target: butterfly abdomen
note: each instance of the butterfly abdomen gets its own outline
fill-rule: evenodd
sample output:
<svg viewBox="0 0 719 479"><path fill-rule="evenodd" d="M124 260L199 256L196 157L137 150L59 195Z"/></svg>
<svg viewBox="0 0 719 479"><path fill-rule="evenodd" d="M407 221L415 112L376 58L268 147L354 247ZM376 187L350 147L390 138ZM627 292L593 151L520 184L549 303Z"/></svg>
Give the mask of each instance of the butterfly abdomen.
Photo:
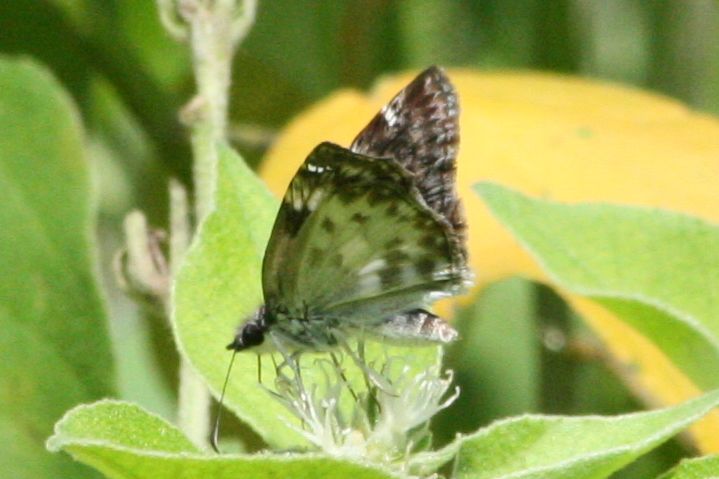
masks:
<svg viewBox="0 0 719 479"><path fill-rule="evenodd" d="M415 309L400 313L385 319L380 325L370 332L396 343L420 345L429 345L439 343L450 343L458 338L458 332L443 319L423 309Z"/></svg>

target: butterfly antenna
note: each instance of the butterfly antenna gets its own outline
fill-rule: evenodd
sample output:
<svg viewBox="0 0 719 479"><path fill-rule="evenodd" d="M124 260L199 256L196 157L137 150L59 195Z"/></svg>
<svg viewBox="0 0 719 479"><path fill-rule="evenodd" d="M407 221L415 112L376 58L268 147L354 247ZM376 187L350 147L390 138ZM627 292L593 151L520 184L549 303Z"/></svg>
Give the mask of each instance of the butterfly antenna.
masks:
<svg viewBox="0 0 719 479"><path fill-rule="evenodd" d="M235 358L238 351L236 349L232 355L223 385L219 402L219 405L213 430L210 443L213 450L218 454L221 454L218 445L218 439L224 399L226 390Z"/></svg>
<svg viewBox="0 0 719 479"><path fill-rule="evenodd" d="M262 384L262 372L261 355L259 354L257 354L257 368L258 380L259 384Z"/></svg>

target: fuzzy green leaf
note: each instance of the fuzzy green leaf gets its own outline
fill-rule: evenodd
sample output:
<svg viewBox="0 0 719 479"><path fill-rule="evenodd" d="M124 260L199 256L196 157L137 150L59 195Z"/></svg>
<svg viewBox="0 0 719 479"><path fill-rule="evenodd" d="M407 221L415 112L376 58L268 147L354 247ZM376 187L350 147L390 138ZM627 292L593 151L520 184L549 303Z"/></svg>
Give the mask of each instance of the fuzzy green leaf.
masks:
<svg viewBox="0 0 719 479"><path fill-rule="evenodd" d="M88 405L80 405L69 411L56 425L54 434L47 442L47 448L56 452L70 444L106 444L114 447L171 453L201 453L198 449L176 428L158 416L151 414L135 404L112 400L104 400Z"/></svg>
<svg viewBox="0 0 719 479"><path fill-rule="evenodd" d="M207 381L212 392L217 397L222 386L231 354L224 347L231 341L237 326L261 304L261 261L278 206L264 184L229 147L221 145L215 211L208 216L188 254L175 286L174 303L175 307L174 324L181 351ZM257 361L255 353L245 352L237 355L225 399L225 405L254 428L270 445L279 448L289 448L306 445L305 439L287 424L301 425L288 411L257 384ZM386 348L382 345L369 343L367 357L370 362L386 352L399 357L417 373L438 362L439 348ZM262 363L262 379L266 386L273 387L275 374L271 358L266 354ZM309 368L302 373L305 384L324 384L324 376L318 368ZM346 358L347 378L354 384L362 384L362 375ZM303 354L302 365L312 365L315 359L326 355Z"/></svg>
<svg viewBox="0 0 719 479"><path fill-rule="evenodd" d="M454 447L460 447L456 465L457 478L488 479L496 478L533 479L600 479L608 476L677 433L704 415L719 404L719 390L671 408L612 417L566 417L526 416L498 422L474 434L460 439Z"/></svg>
<svg viewBox="0 0 719 479"><path fill-rule="evenodd" d="M384 479L396 477L390 473L356 463L314 455L224 455L204 454L198 451L180 431L162 419L147 412L135 405L117 401L102 401L94 404L79 406L68 413L56 426L55 433L48 441L48 447L53 450L63 450L71 454L77 460L94 467L111 479L173 479L184 477L267 479L279 477L306 478L322 478L351 477L355 479Z"/></svg>
<svg viewBox="0 0 719 479"><path fill-rule="evenodd" d="M69 97L46 70L29 61L0 58L0 226L0 389L0 436L5 448L0 457L0 470L9 477L70 477L78 475L79 468L65 457L47 454L40 439L50 434L53 425L64 411L78 403L112 394L114 378L104 310L94 275L91 229L94 223L88 167L79 117Z"/></svg>
<svg viewBox="0 0 719 479"><path fill-rule="evenodd" d="M553 281L572 292L593 298L649 338L703 390L719 388L719 333L719 270L707 266L719 263L719 227L696 218L664 210L600 204L565 205L548 201L533 199L495 184L480 184L477 190L497 218L508 227L544 268Z"/></svg>
<svg viewBox="0 0 719 479"><path fill-rule="evenodd" d="M712 455L703 457L685 460L681 462L678 466L660 477L660 479L714 479L719 478L719 455Z"/></svg>
<svg viewBox="0 0 719 479"><path fill-rule="evenodd" d="M455 372L455 380L461 390L461 394L456 402L433 421L433 429L438 432L437 437L450 441L458 433L470 433L496 419L539 410L539 394L542 377L540 358L540 345L537 341L537 319L533 309L536 301L535 285L523 280L515 278L490 285L481 291L474 301L458 312L452 324L459 330L460 339L448 348L445 357L445 365Z"/></svg>

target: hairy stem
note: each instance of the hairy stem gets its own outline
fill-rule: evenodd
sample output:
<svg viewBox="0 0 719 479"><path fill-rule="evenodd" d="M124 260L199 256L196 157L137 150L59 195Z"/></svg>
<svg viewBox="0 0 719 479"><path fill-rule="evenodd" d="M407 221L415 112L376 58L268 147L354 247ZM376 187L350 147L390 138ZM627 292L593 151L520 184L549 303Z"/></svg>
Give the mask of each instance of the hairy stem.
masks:
<svg viewBox="0 0 719 479"><path fill-rule="evenodd" d="M225 137L231 61L231 45L227 44L226 22L216 20L212 14L201 8L193 18L191 30L194 67L198 90L198 95L185 110L184 114L192 126L192 143L194 154L195 209L199 224L212 209L213 191L215 180L217 157L216 143Z"/></svg>
<svg viewBox="0 0 719 479"><path fill-rule="evenodd" d="M185 120L191 125L194 160L195 207L198 225L213 207L213 189L215 182L217 155L216 144L226 138L227 128L228 106L232 59L238 43L245 37L254 19L256 0L218 0L211 2L199 0L181 0L181 13L189 26L194 71L197 85L197 96L188 104L183 113Z"/></svg>
<svg viewBox="0 0 719 479"><path fill-rule="evenodd" d="M225 133L230 72L231 53L225 40L227 34L222 21L218 21L214 11L197 2L192 11L185 15L189 25L191 47L198 94L185 110L184 114L192 129L191 139L193 151L193 175L195 191L195 214L198 226L212 210L217 158L216 142L223 138ZM178 424L192 441L200 445L205 445L210 431L210 413L211 397L203 381L185 358L181 358L180 368L178 408Z"/></svg>
<svg viewBox="0 0 719 479"><path fill-rule="evenodd" d="M173 26L170 30L177 38L187 40L190 46L197 89L197 94L183 110L182 116L191 129L191 140L193 152L193 176L195 192L194 200L196 225L201 225L213 208L218 155L217 146L226 136L232 57L239 42L244 38L254 19L256 0L157 0L164 23ZM182 358L180 368L180 383L178 413L178 424L191 440L199 445L206 446L210 428L210 396L205 384L187 360ZM189 223L186 198L183 190L176 185L170 189L173 211L171 221L173 229L171 237L173 276L177 273L177 267L189 242Z"/></svg>
<svg viewBox="0 0 719 479"><path fill-rule="evenodd" d="M209 408L210 397L201 379L194 371L186 359L181 356L179 385L178 411L177 422L189 438L199 446L205 446L210 423ZM170 269L172 276L176 275L189 244L191 236L191 225L189 211L189 203L186 190L179 182L172 180L169 187L170 201ZM165 308L169 318L171 314L171 305L168 301Z"/></svg>

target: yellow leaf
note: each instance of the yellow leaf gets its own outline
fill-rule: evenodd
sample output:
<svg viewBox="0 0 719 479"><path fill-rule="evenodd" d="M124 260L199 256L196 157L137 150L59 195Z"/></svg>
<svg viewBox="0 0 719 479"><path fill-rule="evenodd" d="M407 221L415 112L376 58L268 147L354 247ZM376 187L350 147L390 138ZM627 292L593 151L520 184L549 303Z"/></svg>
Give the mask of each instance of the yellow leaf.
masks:
<svg viewBox="0 0 719 479"><path fill-rule="evenodd" d="M455 70L448 72L459 93L461 138L458 166L458 189L464 200L469 224L470 259L480 285L517 274L551 284L539 267L491 215L469 187L482 180L492 180L532 195L568 202L599 201L653 206L682 211L719 223L719 120L691 111L679 102L635 89L569 77L531 73L480 73L468 70ZM383 79L369 95L349 90L338 91L300 115L288 125L263 162L262 175L279 196L307 154L318 143L327 140L346 146L383 104L413 78L412 73ZM605 342L616 359L629 368L632 383L653 404L674 404L699 394L699 390L656 347L594 302L560 291ZM702 452L719 451L719 413L713 413L693 428L694 438Z"/></svg>

